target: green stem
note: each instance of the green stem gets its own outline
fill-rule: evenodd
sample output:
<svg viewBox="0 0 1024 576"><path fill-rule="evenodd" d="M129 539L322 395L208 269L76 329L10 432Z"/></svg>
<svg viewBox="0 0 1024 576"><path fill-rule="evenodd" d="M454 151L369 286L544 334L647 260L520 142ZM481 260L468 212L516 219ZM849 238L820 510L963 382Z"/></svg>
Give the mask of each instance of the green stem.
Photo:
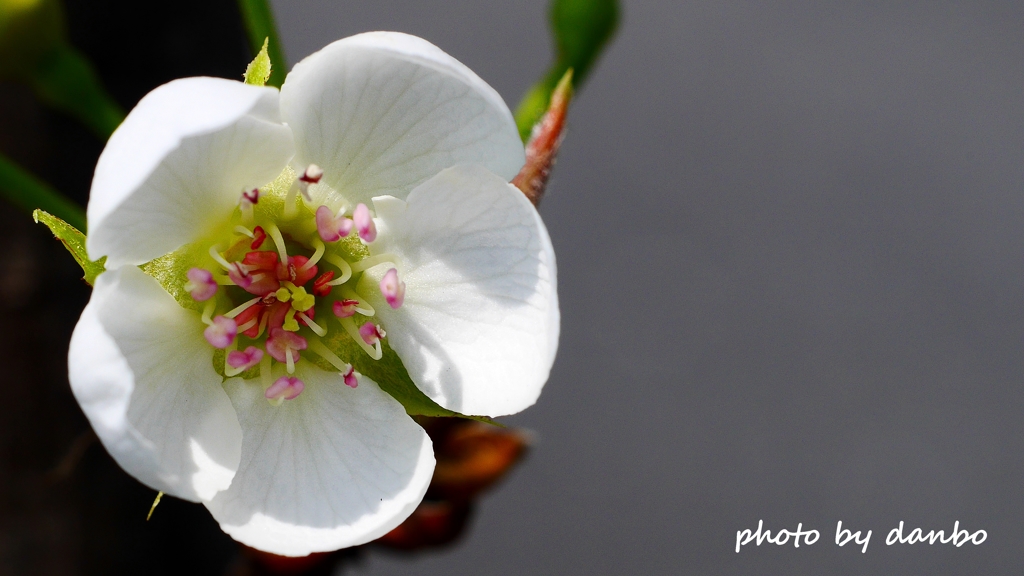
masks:
<svg viewBox="0 0 1024 576"><path fill-rule="evenodd" d="M268 53L272 64L272 71L267 85L278 87L282 85L286 74L287 66L271 8L268 0L238 0L238 4L254 56L259 53L265 40L269 39Z"/></svg>
<svg viewBox="0 0 1024 576"><path fill-rule="evenodd" d="M39 62L32 71L29 80L37 95L48 104L80 120L105 142L125 117L124 112L105 90L88 60L72 46L61 42L52 48Z"/></svg>
<svg viewBox="0 0 1024 576"><path fill-rule="evenodd" d="M67 198L42 181L18 166L4 155L0 154L0 194L16 205L30 213L38 208L54 214L82 231L86 230L86 217L84 211L78 204Z"/></svg>

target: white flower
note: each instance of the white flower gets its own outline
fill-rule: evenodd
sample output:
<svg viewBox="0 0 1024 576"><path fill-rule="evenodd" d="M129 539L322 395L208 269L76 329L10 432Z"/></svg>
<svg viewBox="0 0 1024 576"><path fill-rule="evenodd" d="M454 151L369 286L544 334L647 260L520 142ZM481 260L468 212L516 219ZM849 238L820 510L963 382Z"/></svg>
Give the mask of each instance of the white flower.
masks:
<svg viewBox="0 0 1024 576"><path fill-rule="evenodd" d="M297 64L281 90L214 78L188 78L161 86L142 99L111 138L97 165L88 211L90 256L108 258L70 344L69 369L73 392L108 450L123 468L153 489L206 505L228 534L248 545L279 554L298 555L365 543L396 527L420 503L435 466L429 439L399 402L363 373L390 374L388 345L397 353L416 387L441 406L466 414L498 416L519 411L536 401L553 362L559 326L554 257L547 233L533 206L508 182L523 164L523 151L511 114L496 92L460 63L422 39L395 33L369 33L337 41Z"/></svg>

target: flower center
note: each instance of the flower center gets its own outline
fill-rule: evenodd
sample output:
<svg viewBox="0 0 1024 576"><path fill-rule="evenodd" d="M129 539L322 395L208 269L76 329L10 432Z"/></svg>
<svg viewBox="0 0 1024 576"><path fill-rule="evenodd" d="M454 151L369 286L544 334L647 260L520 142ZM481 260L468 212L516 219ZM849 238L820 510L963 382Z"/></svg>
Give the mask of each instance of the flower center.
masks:
<svg viewBox="0 0 1024 576"><path fill-rule="evenodd" d="M195 302L204 302L202 318L206 326L203 334L211 347L225 351L223 373L230 377L258 370L268 400L275 405L299 396L305 384L293 375L306 350L312 351L339 371L346 385L356 388L358 373L321 340L339 326L371 358L378 361L382 356L381 339L386 337L385 329L371 320L376 311L356 289L359 278L367 268L396 261L392 255L369 256L365 247L378 237L375 224L368 208L362 203L350 209L329 187L326 202L313 208L309 187L320 184L323 172L313 164L296 177L290 169L269 187L284 180L289 184L284 194L267 194L259 189L243 190L231 230L225 230L208 244L207 253L214 265L188 269L184 288ZM405 286L392 266L378 285L385 300L394 309L404 302ZM358 326L356 314L365 318Z"/></svg>

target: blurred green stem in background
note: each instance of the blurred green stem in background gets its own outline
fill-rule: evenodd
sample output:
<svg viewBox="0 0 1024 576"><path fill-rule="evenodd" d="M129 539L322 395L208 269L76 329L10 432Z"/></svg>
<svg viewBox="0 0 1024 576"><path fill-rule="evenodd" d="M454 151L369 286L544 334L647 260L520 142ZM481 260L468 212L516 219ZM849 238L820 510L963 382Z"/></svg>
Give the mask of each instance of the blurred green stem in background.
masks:
<svg viewBox="0 0 1024 576"><path fill-rule="evenodd" d="M617 0L552 0L549 12L549 19L556 46L556 60L545 76L526 93L515 112L515 117L522 141L527 142L533 127L547 111L551 95L560 80L569 68L573 69L573 88L579 90L599 55L616 30L620 12Z"/></svg>
<svg viewBox="0 0 1024 576"><path fill-rule="evenodd" d="M105 141L124 118L124 112L103 87L89 61L68 42L62 5L56 0L0 0L0 79L19 81L30 85L41 100L53 107L74 117L90 128L98 137Z"/></svg>
<svg viewBox="0 0 1024 576"><path fill-rule="evenodd" d="M238 4L249 40L253 55L259 54L264 45L265 41L269 40L267 48L272 66L270 78L265 84L280 88L283 83L287 69L286 63L274 20L272 11L268 0L238 0Z"/></svg>
<svg viewBox="0 0 1024 576"><path fill-rule="evenodd" d="M81 207L58 192L45 183L15 164L5 156L0 153L0 190L7 199L29 213L38 208L54 214L83 232L86 230L86 216Z"/></svg>

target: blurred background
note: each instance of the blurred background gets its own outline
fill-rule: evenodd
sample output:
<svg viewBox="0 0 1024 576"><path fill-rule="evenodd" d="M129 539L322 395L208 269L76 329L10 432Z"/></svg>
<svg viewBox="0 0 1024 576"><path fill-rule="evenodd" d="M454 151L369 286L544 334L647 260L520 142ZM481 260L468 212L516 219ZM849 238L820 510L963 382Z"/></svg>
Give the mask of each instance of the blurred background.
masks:
<svg viewBox="0 0 1024 576"><path fill-rule="evenodd" d="M1012 2L693 1L684 2L625 1L620 32L570 109L568 135L541 211L557 251L563 324L558 361L538 405L504 422L534 433L529 456L479 501L462 536L452 546L409 553L374 546L352 551L324 570L338 574L1020 574L1024 533L1024 418L1024 5ZM0 574L243 574L252 563L199 506L166 498L148 523L144 519L155 494L121 471L91 436L67 385L65 357L69 335L89 293L75 264L47 230L8 204L0 204L0 355L4 393L0 408ZM289 65L337 38L378 28L421 35L463 61L514 105L551 62L545 3L507 0L475 3L434 0L280 0L273 3ZM122 0L66 0L69 35L125 110L155 86L182 75L239 77L252 56L233 0L144 3ZM0 151L83 204L102 142L75 121L40 104L29 88L5 81L0 84ZM987 530L983 545L884 545L885 535L902 520L910 528ZM736 530L755 529L762 518L769 529L817 528L822 538L813 546L748 546L734 553ZM848 528L874 531L868 550L833 545L837 520Z"/></svg>

